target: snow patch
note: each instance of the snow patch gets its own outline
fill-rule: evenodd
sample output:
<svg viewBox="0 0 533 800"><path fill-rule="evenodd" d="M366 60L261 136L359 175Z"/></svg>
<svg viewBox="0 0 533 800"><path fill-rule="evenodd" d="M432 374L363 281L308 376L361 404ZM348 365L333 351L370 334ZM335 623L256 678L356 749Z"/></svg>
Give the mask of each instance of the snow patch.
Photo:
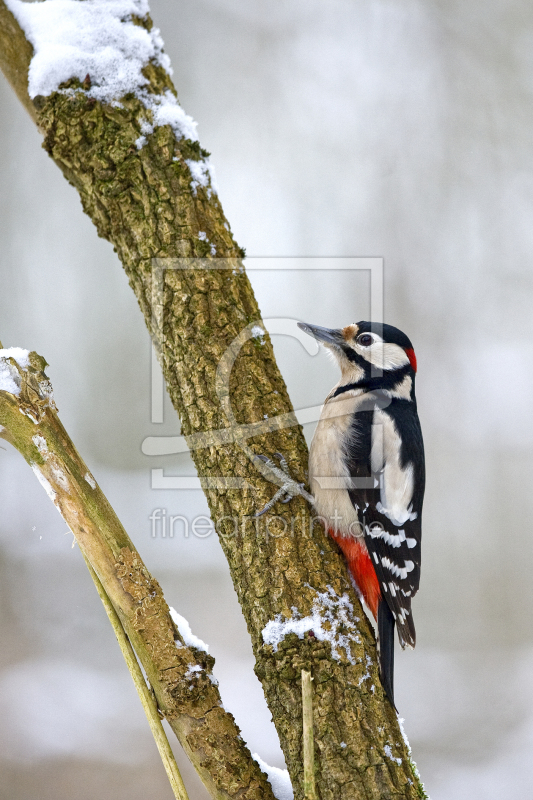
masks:
<svg viewBox="0 0 533 800"><path fill-rule="evenodd" d="M312 631L317 640L330 642L333 659L340 660L340 650L343 649L349 662L355 664L356 662L351 652L351 643L361 643L355 623L360 619L353 614L353 606L346 593L340 598L328 584L326 592L318 593L313 603L311 616L301 617L297 609L293 608L293 616L289 619L283 619L281 614L277 615L275 619L268 622L262 632L264 643L272 645L275 652L280 644L287 635L295 632L301 640L306 632ZM341 628L348 632L340 633Z"/></svg>
<svg viewBox="0 0 533 800"><path fill-rule="evenodd" d="M133 17L144 18L149 12L148 0L47 0L43 3L29 4L20 0L7 0L7 5L23 29L34 50L29 72L28 92L31 98L41 95L48 96L59 89L60 84L76 77L82 83L88 73L92 84L86 91L87 95L105 103L112 103L128 93L137 94L139 89L149 84L141 71L151 61L171 73L170 59L163 52L163 43L158 29L147 30L133 22Z"/></svg>
<svg viewBox="0 0 533 800"><path fill-rule="evenodd" d="M33 435L32 440L41 455L45 458L49 454L47 443L45 439L40 435Z"/></svg>
<svg viewBox="0 0 533 800"><path fill-rule="evenodd" d="M198 233L198 238L200 241L204 241L208 243L207 233L202 231ZM216 256L216 247L214 244L210 243L210 254L214 256L215 254ZM211 190L208 190L208 194L209 192Z"/></svg>
<svg viewBox="0 0 533 800"><path fill-rule="evenodd" d="M409 761L416 777L419 781L422 787L423 786L418 769L416 764L412 758L412 752L411 747L409 741L405 732L404 725L405 719L400 717L397 713L397 718L402 737L407 749L409 757Z"/></svg>
<svg viewBox="0 0 533 800"><path fill-rule="evenodd" d="M405 722L405 719L400 717L397 713L398 722L402 737L408 751L409 755L411 755L411 747L405 731L403 723Z"/></svg>
<svg viewBox="0 0 533 800"><path fill-rule="evenodd" d="M13 347L14 348L0 349L0 359L13 358L18 364L22 369L26 369L29 365L29 351L23 348Z"/></svg>
<svg viewBox="0 0 533 800"><path fill-rule="evenodd" d="M49 482L42 473L37 464L31 462L31 467L34 473L52 501L52 502L56 503L57 495Z"/></svg>
<svg viewBox="0 0 533 800"><path fill-rule="evenodd" d="M199 665L190 664L184 677L189 680L189 692L195 687L195 678L204 671Z"/></svg>
<svg viewBox="0 0 533 800"><path fill-rule="evenodd" d="M170 614L173 621L177 627L186 645L203 651L207 653L209 652L209 646L199 638L194 635L188 622L185 618L176 612L174 608L170 607Z"/></svg>
<svg viewBox="0 0 533 800"><path fill-rule="evenodd" d="M266 332L261 326L256 324L251 329L251 333L253 338L258 339L261 345L265 345L265 338Z"/></svg>
<svg viewBox="0 0 533 800"><path fill-rule="evenodd" d="M190 171L192 177L191 186L194 195L196 196L198 187L201 186L207 189L208 197L211 197L212 191L218 194L218 188L215 174L214 167L208 159L197 161L190 159L185 161Z"/></svg>
<svg viewBox="0 0 533 800"><path fill-rule="evenodd" d="M137 149L144 147L156 127L170 125L177 139L183 138L198 141L197 124L180 106L174 94L168 88L158 95L148 92L149 82L142 71L150 62L172 75L170 59L163 51L163 42L159 30L154 27L149 31L134 22L133 18L144 19L149 13L148 0L48 0L44 2L28 3L21 0L7 0L7 5L23 29L35 52L29 68L28 89L30 97L50 96L54 91L72 95L79 92L102 103L120 106L120 98L132 93L143 105L147 113L146 118L140 122L141 134L135 141ZM206 158L199 161L187 161L192 177L191 187L195 195L199 185L204 186L210 195L218 192L212 163ZM83 85L79 90L60 89L60 84L76 77Z"/></svg>
<svg viewBox="0 0 533 800"><path fill-rule="evenodd" d="M293 800L294 794L288 771L273 767L264 762L257 753L253 753L252 758L257 762L261 769L267 776L267 778L272 788L273 793L277 800Z"/></svg>
<svg viewBox="0 0 533 800"><path fill-rule="evenodd" d="M0 360L0 391L8 392L13 395L19 395L20 391L20 377L14 367L8 363Z"/></svg>
<svg viewBox="0 0 533 800"><path fill-rule="evenodd" d="M399 765L403 764L402 763L402 759L394 757L392 754L391 746L387 744L387 745L384 746L384 752L387 757L391 760Z"/></svg>
<svg viewBox="0 0 533 800"><path fill-rule="evenodd" d="M84 480L90 485L93 490L96 488L96 483L92 475L88 472L84 475Z"/></svg>
<svg viewBox="0 0 533 800"><path fill-rule="evenodd" d="M141 135L135 142L137 149L142 149L147 142L147 136L153 133L156 127L170 125L177 139L185 138L194 141L198 141L197 123L184 111L171 91L167 89L162 95L153 95L141 90L137 91L136 95L146 109L151 112L153 122L146 120L141 121ZM208 158L204 161L194 162L200 164L208 164ZM88 3L91 0L83 0ZM212 169L212 165L208 166Z"/></svg>
<svg viewBox="0 0 533 800"><path fill-rule="evenodd" d="M371 677L369 669L372 665L372 660L370 656L366 655L366 660L367 668L365 674L364 673L360 679L359 678L358 686L361 686L362 682L367 679L370 679Z"/></svg>
<svg viewBox="0 0 533 800"><path fill-rule="evenodd" d="M20 376L14 366L9 363L8 359L13 358L22 369L26 369L29 364L29 351L17 347L6 349L0 349L0 391L6 391L14 395L18 396L20 392Z"/></svg>

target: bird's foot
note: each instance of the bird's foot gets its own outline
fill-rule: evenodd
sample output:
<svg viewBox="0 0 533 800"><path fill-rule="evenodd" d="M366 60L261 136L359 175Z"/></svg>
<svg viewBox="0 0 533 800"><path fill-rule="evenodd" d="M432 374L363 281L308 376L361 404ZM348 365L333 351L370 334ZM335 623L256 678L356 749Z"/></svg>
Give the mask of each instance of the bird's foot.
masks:
<svg viewBox="0 0 533 800"><path fill-rule="evenodd" d="M279 453L274 453L274 456L279 459L280 467L274 461L263 455L257 455L256 459L262 461L273 475L276 483L282 482L280 487L271 499L260 511L255 514L255 518L261 516L270 510L278 500L284 503L288 503L294 497L300 495L313 505L314 501L313 496L304 489L304 483L299 483L291 477L288 468L287 462L283 455Z"/></svg>

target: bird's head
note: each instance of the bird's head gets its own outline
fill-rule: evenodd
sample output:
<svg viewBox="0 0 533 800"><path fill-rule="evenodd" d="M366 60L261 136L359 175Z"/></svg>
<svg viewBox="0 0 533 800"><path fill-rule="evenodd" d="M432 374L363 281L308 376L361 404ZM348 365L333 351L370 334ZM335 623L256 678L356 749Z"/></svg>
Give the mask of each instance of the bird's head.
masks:
<svg viewBox="0 0 533 800"><path fill-rule="evenodd" d="M390 325L361 321L349 325L341 329L330 329L304 323L298 323L298 327L322 343L333 354L341 369L344 382L374 387L393 385L409 377L411 386L417 369L416 358L412 344L408 337L396 327Z"/></svg>

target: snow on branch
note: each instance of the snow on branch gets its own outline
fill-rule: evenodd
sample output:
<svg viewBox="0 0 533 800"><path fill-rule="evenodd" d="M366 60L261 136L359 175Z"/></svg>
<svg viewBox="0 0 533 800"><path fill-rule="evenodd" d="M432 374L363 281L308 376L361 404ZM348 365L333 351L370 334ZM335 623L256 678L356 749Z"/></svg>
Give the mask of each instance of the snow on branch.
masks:
<svg viewBox="0 0 533 800"><path fill-rule="evenodd" d="M197 124L180 106L174 93L168 88L157 94L149 91L149 80L142 70L150 64L160 67L171 77L172 71L169 57L163 52L163 42L159 29L148 25L149 6L147 0L47 0L43 2L29 3L18 0L6 0L6 5L18 21L34 50L28 74L28 92L30 97L48 96L55 92L70 93L82 92L99 102L119 106L122 98L131 93L139 100L146 111L146 118L141 121L141 134L135 143L139 150L147 143L147 138L158 126L169 125L177 138L198 141ZM207 157L190 166L195 185L209 186L209 191L217 191L214 168ZM64 88L63 84L76 77L81 84L81 88Z"/></svg>

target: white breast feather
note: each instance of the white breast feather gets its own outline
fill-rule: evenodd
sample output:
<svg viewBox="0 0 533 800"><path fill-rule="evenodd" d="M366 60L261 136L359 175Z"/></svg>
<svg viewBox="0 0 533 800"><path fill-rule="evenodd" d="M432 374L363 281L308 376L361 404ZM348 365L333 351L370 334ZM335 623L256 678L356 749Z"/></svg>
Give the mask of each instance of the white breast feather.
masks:
<svg viewBox="0 0 533 800"><path fill-rule="evenodd" d="M349 483L350 475L346 466L343 448L354 413L362 398L360 390L355 390L327 400L324 406L310 447L309 472L311 491L315 499L315 507L319 516L323 518L327 526L347 535L362 536L362 531L358 519L357 512L351 501L346 487ZM338 482L330 480L337 477Z"/></svg>

